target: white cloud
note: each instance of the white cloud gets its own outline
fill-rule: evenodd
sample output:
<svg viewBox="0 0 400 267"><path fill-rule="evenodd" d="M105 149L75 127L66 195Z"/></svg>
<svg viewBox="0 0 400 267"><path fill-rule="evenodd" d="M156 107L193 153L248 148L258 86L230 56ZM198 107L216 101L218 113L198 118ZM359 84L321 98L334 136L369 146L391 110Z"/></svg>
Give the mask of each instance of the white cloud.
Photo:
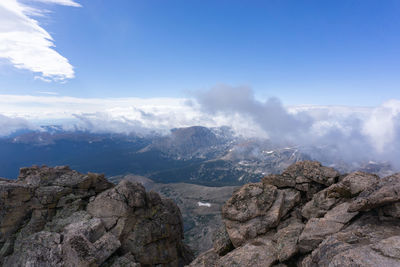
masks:
<svg viewBox="0 0 400 267"><path fill-rule="evenodd" d="M375 108L370 117L366 121L363 128L363 133L366 134L373 143L378 152L382 152L389 146L394 142L400 140L395 140L400 130L399 124L400 120L400 101L396 100L391 100L386 102L380 106Z"/></svg>
<svg viewBox="0 0 400 267"><path fill-rule="evenodd" d="M22 118L16 117L8 117L0 114L0 126L1 124L0 131L0 137L2 136L6 136L18 130L23 129L37 129L39 128L28 121Z"/></svg>
<svg viewBox="0 0 400 267"><path fill-rule="evenodd" d="M38 123L54 123L55 121L69 127L71 129L77 127L82 130L99 131L103 132L107 131L123 133L135 130L135 127L139 127L141 132L144 129L154 129L160 131L167 131L172 128L199 125L210 127L228 125L241 134L248 136L263 137L268 137L263 130L249 118L240 114L233 114L229 116L222 114L212 115L202 112L201 108L194 100L179 98L151 98L147 99L139 98L82 98L59 96L6 95L0 95L0 113L9 116L19 116ZM189 106L188 102L193 102Z"/></svg>
<svg viewBox="0 0 400 267"><path fill-rule="evenodd" d="M35 0L33 1L40 2L54 4L64 5L66 6L81 7L81 5L80 4L75 2L72 0Z"/></svg>
<svg viewBox="0 0 400 267"><path fill-rule="evenodd" d="M343 159L364 159L370 157L378 157L382 159L393 159L400 156L400 100L390 100L377 107L316 106L305 106L285 107L276 99L270 99L263 101L255 99L252 89L241 87L219 86L196 95L198 100L202 107L203 111L212 115L218 115L223 114L228 117L232 114L239 114L246 117L255 125L259 127L274 141L291 142L302 146L334 147L333 153L337 157Z"/></svg>
<svg viewBox="0 0 400 267"><path fill-rule="evenodd" d="M40 76L34 76L34 80L39 80L44 82L49 83L52 81L51 79Z"/></svg>
<svg viewBox="0 0 400 267"><path fill-rule="evenodd" d="M237 133L248 137L273 138L282 133L278 138L286 137L288 141L302 145L333 146L337 147L336 156L345 159L360 157L368 157L393 158L400 149L400 100L390 100L377 107L314 106L296 106L286 107L274 102L267 101L263 102L250 97L236 98L233 104L228 105L226 96L223 105L219 104L216 97L209 107L212 112L205 110L206 107L195 99L171 98L80 98L52 95L42 96L20 95L0 95L0 114L13 118L22 118L37 125L46 124L62 124L64 128L72 130L76 129L94 132L130 133L132 132L145 133L155 130L161 132L168 132L170 128L202 125L207 127L230 126ZM290 127L283 124L292 123Z"/></svg>
<svg viewBox="0 0 400 267"><path fill-rule="evenodd" d="M28 70L38 74L46 81L50 80L61 81L75 77L73 67L68 60L56 51L53 38L44 28L39 25L38 21L32 18L32 16L42 14L42 11L26 5L22 4L16 0L0 0L0 57L8 60L15 68ZM40 2L58 4L79 7L79 4L71 0L40 0Z"/></svg>
<svg viewBox="0 0 400 267"><path fill-rule="evenodd" d="M47 91L37 91L36 93L40 94L49 95L58 95L58 93L57 92Z"/></svg>

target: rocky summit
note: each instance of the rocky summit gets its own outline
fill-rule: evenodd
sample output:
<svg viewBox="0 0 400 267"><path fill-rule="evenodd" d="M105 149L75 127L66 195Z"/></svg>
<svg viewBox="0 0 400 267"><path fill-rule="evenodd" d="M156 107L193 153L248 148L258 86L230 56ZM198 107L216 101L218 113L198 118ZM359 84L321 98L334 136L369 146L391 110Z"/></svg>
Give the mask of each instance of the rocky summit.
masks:
<svg viewBox="0 0 400 267"><path fill-rule="evenodd" d="M400 266L400 173L382 178L370 173L356 172L344 175L333 169L311 161L293 163L282 174L265 176L260 182L247 184L235 190L232 196L221 208L223 225L213 234L213 247L193 260L193 254L183 242L183 227L181 211L173 201L162 197L153 191L147 192L142 185L125 178L116 185L107 181L103 175L90 173L82 174L65 167L40 167L22 168L17 180L0 179L0 266L91 266L115 267L122 266L140 267L153 266L229 267L286 266L312 267L323 266Z"/></svg>
<svg viewBox="0 0 400 267"><path fill-rule="evenodd" d="M22 168L17 180L0 179L0 266L28 266L33 267L56 266L114 266L183 266L191 261L192 255L190 251L183 243L183 226L181 213L176 205L170 200L161 198L157 193L145 191L142 185L125 180L116 185L107 181L104 176L91 173L84 175L65 167L42 167Z"/></svg>
<svg viewBox="0 0 400 267"><path fill-rule="evenodd" d="M343 175L331 168L325 167L318 162L304 161L293 164L281 174L266 176L261 182L248 184L238 189L222 208L222 214L224 225L215 235L213 248L198 256L189 266L194 267L207 267L228 266L232 267L283 266L315 267L320 266L400 266L400 173L383 178L368 173L358 172Z"/></svg>

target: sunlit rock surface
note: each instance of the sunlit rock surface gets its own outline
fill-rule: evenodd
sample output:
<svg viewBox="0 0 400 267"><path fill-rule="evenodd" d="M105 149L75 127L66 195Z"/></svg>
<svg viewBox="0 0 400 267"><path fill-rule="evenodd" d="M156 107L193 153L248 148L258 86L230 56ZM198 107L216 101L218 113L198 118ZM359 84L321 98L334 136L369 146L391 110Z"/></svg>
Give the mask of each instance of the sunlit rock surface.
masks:
<svg viewBox="0 0 400 267"><path fill-rule="evenodd" d="M170 200L161 198L157 193L145 191L144 187L139 184L124 180L115 186L100 175L91 173L84 175L65 167L33 167L21 169L18 180L0 179L0 265L5 266L149 266L183 266L191 261L192 254L182 242L183 234L182 218L178 207Z"/></svg>
<svg viewBox="0 0 400 267"><path fill-rule="evenodd" d="M362 172L356 172L346 175L341 175L334 169L322 166L319 162L304 161L296 163L286 169L282 174L266 176L261 182L245 185L235 192L222 208L222 212L225 229L218 230L212 249L198 256L189 266L239 266L243 267L272 266L300 266L305 267L330 266L400 266L400 173L380 179L378 176Z"/></svg>

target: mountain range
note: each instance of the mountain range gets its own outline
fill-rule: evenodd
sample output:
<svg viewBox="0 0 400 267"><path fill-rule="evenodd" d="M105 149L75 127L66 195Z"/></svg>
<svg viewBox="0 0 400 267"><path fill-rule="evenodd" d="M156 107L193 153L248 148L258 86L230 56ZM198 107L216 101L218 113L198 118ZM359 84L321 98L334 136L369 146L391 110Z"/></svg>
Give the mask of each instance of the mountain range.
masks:
<svg viewBox="0 0 400 267"><path fill-rule="evenodd" d="M335 147L302 147L295 144L277 144L264 139L247 138L238 136L228 127L209 128L198 126L172 129L169 134L154 133L143 135L102 134L77 131L66 131L58 126L46 126L40 131L22 131L0 139L0 176L13 178L17 177L19 168L23 166L40 165L44 164L49 166L68 165L72 168L82 172L92 171L105 174L109 176L132 174L145 176L157 182L164 183L186 182L194 184L213 186L236 186L251 182L259 181L263 176L280 172L293 163L304 160L317 160L328 166L334 167L343 173L358 170L368 171L384 176L390 174L394 171L392 166L386 162L364 161L344 162L335 151Z"/></svg>

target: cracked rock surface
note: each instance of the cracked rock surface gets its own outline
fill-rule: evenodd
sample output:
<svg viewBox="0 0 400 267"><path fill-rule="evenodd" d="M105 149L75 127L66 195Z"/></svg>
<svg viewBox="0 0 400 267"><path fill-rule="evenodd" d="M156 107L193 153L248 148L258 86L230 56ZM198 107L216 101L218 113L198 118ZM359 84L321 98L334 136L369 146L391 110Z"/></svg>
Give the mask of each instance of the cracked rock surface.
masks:
<svg viewBox="0 0 400 267"><path fill-rule="evenodd" d="M305 161L295 163L279 175L270 175L263 178L262 182L245 185L235 192L222 208L222 212L225 229L219 229L212 249L198 256L189 266L193 267L208 266L220 267L237 266L245 267L292 266L308 267L359 266L400 266L400 173L383 178L363 172L356 172L345 175L341 175L336 171L317 162Z"/></svg>
<svg viewBox="0 0 400 267"><path fill-rule="evenodd" d="M84 175L72 170L65 166L52 168L35 166L30 168L22 168L18 180L0 179L0 266L83 266L135 266L183 266L191 261L192 254L183 243L183 228L181 215L177 206L170 200L161 198L155 192L146 192L142 185L123 180L116 186L106 180L104 176L91 173Z"/></svg>

